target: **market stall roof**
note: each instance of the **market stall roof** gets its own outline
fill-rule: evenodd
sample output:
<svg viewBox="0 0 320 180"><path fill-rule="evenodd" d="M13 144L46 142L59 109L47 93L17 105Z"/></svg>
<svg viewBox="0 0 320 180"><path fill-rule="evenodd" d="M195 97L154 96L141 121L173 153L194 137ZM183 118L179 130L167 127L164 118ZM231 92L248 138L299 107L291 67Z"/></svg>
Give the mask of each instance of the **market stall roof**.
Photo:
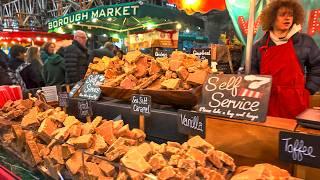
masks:
<svg viewBox="0 0 320 180"><path fill-rule="evenodd" d="M112 5L105 6L101 6L93 8L86 10L77 11L67 15L55 18L48 22L48 27L49 31L53 31L57 32L59 28L70 25L92 28L98 28L121 33L121 32L125 32L139 29L144 28L147 26L163 26L175 24L180 23L184 23L199 27L204 29L204 23L202 19L193 16L189 16L183 12L179 11L175 9L146 3L139 1L141 2L135 2Z"/></svg>

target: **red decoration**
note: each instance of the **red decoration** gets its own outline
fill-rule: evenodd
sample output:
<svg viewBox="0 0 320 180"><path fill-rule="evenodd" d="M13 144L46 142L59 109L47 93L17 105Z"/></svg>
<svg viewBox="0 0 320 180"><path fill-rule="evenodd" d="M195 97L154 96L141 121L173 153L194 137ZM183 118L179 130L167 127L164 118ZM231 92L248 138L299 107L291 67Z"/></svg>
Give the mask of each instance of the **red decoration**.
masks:
<svg viewBox="0 0 320 180"><path fill-rule="evenodd" d="M320 16L320 9L315 9L317 10L313 10L310 12L309 21L308 34L312 36L315 35L315 34L320 32L320 20L319 22Z"/></svg>
<svg viewBox="0 0 320 180"><path fill-rule="evenodd" d="M238 19L238 23L240 28L242 32L245 36L248 34L248 21L245 20L243 16L239 16ZM254 25L254 35L256 34L258 29L260 25L260 15L255 22Z"/></svg>
<svg viewBox="0 0 320 180"><path fill-rule="evenodd" d="M177 5L177 7L178 9L186 11L187 14L192 14L196 12L199 12L204 14L207 13L212 10L220 10L222 11L226 9L226 7L225 0L168 0L169 3Z"/></svg>

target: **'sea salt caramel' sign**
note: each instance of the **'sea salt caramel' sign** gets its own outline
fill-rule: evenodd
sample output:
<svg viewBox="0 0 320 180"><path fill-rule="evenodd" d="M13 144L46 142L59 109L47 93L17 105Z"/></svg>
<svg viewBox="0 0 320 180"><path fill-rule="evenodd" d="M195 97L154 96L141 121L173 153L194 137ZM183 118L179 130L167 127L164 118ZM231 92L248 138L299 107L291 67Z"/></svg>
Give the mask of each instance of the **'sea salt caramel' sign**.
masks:
<svg viewBox="0 0 320 180"><path fill-rule="evenodd" d="M221 74L223 75L212 74L207 80L203 87L202 94L202 100L198 110L207 114L229 118L242 120L246 120L262 122L265 121L267 113L270 94L271 84L271 76L249 75L233 75Z"/></svg>
<svg viewBox="0 0 320 180"><path fill-rule="evenodd" d="M91 74L93 75L89 75L85 82L80 91L79 97L80 97L92 100L98 100L101 94L101 92L100 85L104 82L105 78L104 75L100 74Z"/></svg>
<svg viewBox="0 0 320 180"><path fill-rule="evenodd" d="M203 138L205 138L205 133L206 123L205 114L191 111L182 110L178 110L178 118L177 122L178 128L178 132L189 135L199 135Z"/></svg>
<svg viewBox="0 0 320 180"><path fill-rule="evenodd" d="M143 115L147 115L147 116L151 114L151 96L146 95L134 94L132 95L131 104L131 111L135 114Z"/></svg>
<svg viewBox="0 0 320 180"><path fill-rule="evenodd" d="M320 140L320 136L309 135L305 134L288 132L281 131L279 135L279 156L281 160L288 162L314 167L320 168L320 146L319 144Z"/></svg>

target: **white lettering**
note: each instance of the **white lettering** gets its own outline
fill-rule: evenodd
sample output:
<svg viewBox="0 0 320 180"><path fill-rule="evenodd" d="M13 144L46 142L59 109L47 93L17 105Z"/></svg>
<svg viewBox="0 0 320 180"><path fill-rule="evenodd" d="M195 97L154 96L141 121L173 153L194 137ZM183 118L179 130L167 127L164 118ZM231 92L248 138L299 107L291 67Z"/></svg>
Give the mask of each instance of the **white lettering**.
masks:
<svg viewBox="0 0 320 180"><path fill-rule="evenodd" d="M97 11L92 11L91 19L92 17L92 19L95 18L99 18L99 10L95 10Z"/></svg>
<svg viewBox="0 0 320 180"><path fill-rule="evenodd" d="M136 15L137 13L137 9L139 8L138 4L137 6L131 6L131 7L133 10L133 14L131 15Z"/></svg>
<svg viewBox="0 0 320 180"><path fill-rule="evenodd" d="M308 146L310 147L304 145L304 141L302 140L296 139L294 142L294 144L290 144L289 141L293 138L285 138L287 139L282 139L282 141L285 141L285 152L289 152L287 153L292 154L292 159L301 162L303 160L304 156L308 156L314 158L317 156L312 155L313 151L313 147L312 146Z"/></svg>
<svg viewBox="0 0 320 180"><path fill-rule="evenodd" d="M107 11L107 17L111 16L115 16L113 15L114 9L112 8L108 8Z"/></svg>
<svg viewBox="0 0 320 180"><path fill-rule="evenodd" d="M125 16L129 16L130 15L129 11L128 11L130 7L126 6L127 7L123 7L123 15Z"/></svg>
<svg viewBox="0 0 320 180"><path fill-rule="evenodd" d="M115 8L115 16L122 16L120 12L120 11L122 8L123 7L119 7Z"/></svg>

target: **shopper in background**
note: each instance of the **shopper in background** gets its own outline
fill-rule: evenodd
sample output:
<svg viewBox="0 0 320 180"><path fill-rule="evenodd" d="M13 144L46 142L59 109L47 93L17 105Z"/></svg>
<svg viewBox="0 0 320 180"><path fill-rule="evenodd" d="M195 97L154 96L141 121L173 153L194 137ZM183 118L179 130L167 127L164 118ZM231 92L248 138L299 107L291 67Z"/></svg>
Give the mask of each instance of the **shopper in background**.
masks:
<svg viewBox="0 0 320 180"><path fill-rule="evenodd" d="M64 57L64 55L65 47L61 47L57 50L56 54L58 54L62 57Z"/></svg>
<svg viewBox="0 0 320 180"><path fill-rule="evenodd" d="M61 85L65 83L65 62L63 58L58 52L62 53L61 52L63 51L57 51L57 54L54 54L48 57L48 58L44 65L43 70L43 74L46 86L59 85Z"/></svg>
<svg viewBox="0 0 320 180"><path fill-rule="evenodd" d="M32 88L36 88L45 86L43 77L42 73L43 69L43 63L40 57L40 49L39 47L31 46L33 47L29 47L26 54L27 57L26 58L27 63L30 63L30 66L33 77L31 81L26 82L27 87Z"/></svg>
<svg viewBox="0 0 320 180"><path fill-rule="evenodd" d="M304 19L304 11L302 5L295 0L274 0L262 11L261 18L261 22L263 30L267 31L263 38L256 43L253 48L252 61L252 74L272 75L272 86L269 104L268 115L287 118L294 118L308 107L309 103L309 95L314 93L320 90L320 51L315 42L310 36L299 32Z"/></svg>
<svg viewBox="0 0 320 180"><path fill-rule="evenodd" d="M122 50L118 50L116 53L116 55L121 61L123 59L124 53Z"/></svg>
<svg viewBox="0 0 320 180"><path fill-rule="evenodd" d="M9 58L7 54L1 49L0 50L0 61L6 63L4 64L8 64L9 60Z"/></svg>
<svg viewBox="0 0 320 180"><path fill-rule="evenodd" d="M113 51L114 47L113 43L109 42L106 42L104 45L104 47L99 49L95 49L91 51L89 59L91 63L95 57L102 58L104 56L110 57L110 58L114 57L114 55Z"/></svg>
<svg viewBox="0 0 320 180"><path fill-rule="evenodd" d="M9 73L9 69L6 63L5 62L1 60L0 63L0 83L1 87L3 85L12 85L13 83L11 78L10 77Z"/></svg>
<svg viewBox="0 0 320 180"><path fill-rule="evenodd" d="M41 59L43 63L44 64L48 58L50 56L54 54L56 45L54 44L56 43L50 42L46 42L43 46L41 50Z"/></svg>
<svg viewBox="0 0 320 180"><path fill-rule="evenodd" d="M66 84L75 83L84 78L85 75L89 64L89 59L86 46L87 39L87 35L84 31L78 30L74 35L74 39L71 46L66 47L66 48L64 53L66 77Z"/></svg>

